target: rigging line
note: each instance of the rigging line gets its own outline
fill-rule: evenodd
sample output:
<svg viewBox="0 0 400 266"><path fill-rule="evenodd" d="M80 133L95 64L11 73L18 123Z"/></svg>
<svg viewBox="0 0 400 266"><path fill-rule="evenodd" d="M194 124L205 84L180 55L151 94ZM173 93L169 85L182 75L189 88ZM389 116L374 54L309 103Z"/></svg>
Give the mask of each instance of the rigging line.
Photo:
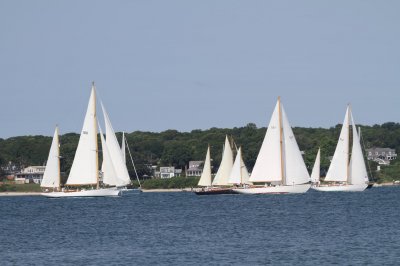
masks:
<svg viewBox="0 0 400 266"><path fill-rule="evenodd" d="M130 151L129 145L127 141L127 138L125 138L126 147L127 147L129 155L130 155L130 157L134 170L137 180L139 184L139 188L141 188L141 184L138 176L134 162Z"/></svg>

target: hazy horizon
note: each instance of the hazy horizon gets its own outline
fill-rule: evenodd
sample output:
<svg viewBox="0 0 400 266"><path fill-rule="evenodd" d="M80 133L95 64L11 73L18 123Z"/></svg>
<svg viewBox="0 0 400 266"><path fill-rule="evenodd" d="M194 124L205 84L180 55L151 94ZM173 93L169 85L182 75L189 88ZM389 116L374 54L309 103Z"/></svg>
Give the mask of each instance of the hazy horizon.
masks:
<svg viewBox="0 0 400 266"><path fill-rule="evenodd" d="M170 129L186 132L197 129L241 127L254 122L259 128L267 126L278 96L282 98L291 126L328 128L342 123L347 103L352 104L355 123L365 125L382 124L386 122L399 122L400 91L400 15L400 2L394 1L269 1L257 0L185 1L181 0L117 1L39 1L5 0L0 3L0 27L2 34L0 45L0 93L2 101L0 116L0 138L31 135L52 136L56 124L60 124L60 132L80 133L89 97L91 82L95 80L98 93L106 107L115 131L141 131L160 132Z"/></svg>

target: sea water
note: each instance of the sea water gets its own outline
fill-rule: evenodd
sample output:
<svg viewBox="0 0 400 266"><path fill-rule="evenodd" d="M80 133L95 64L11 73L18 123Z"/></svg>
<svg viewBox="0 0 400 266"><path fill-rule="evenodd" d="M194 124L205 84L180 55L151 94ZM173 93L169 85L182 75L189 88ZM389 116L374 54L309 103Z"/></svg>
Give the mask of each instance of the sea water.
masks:
<svg viewBox="0 0 400 266"><path fill-rule="evenodd" d="M37 196L13 197L0 197L0 265L212 265L328 265L332 264L347 265L395 265L400 263L400 187L383 187L370 189L361 193L337 192L327 193L312 191L298 195L228 195L198 196L190 192L170 193L153 193L127 194L118 198L103 198L49 199Z"/></svg>

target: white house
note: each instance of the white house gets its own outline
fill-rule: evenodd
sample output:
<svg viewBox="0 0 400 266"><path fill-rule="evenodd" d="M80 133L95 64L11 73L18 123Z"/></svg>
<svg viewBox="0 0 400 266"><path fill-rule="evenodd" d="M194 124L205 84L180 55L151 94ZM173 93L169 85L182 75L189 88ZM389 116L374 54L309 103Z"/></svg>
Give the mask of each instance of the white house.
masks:
<svg viewBox="0 0 400 266"><path fill-rule="evenodd" d="M46 166L30 166L28 167L23 169L21 172L17 173L16 174L15 182L18 183L22 183L23 180L24 182L25 183L32 183L40 184L43 177Z"/></svg>

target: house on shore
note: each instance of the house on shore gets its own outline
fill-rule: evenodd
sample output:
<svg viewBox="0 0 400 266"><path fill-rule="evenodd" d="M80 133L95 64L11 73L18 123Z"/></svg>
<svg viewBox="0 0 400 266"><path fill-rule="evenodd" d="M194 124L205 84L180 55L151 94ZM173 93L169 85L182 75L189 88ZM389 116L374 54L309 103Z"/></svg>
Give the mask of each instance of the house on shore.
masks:
<svg viewBox="0 0 400 266"><path fill-rule="evenodd" d="M395 150L390 148L385 148L373 147L375 148L366 149L367 155L367 159L373 161L374 161L381 165L389 165L391 161L396 159L397 158L397 154Z"/></svg>
<svg viewBox="0 0 400 266"><path fill-rule="evenodd" d="M189 161L189 168L187 170L187 175L188 177L195 176L201 176L203 170L204 162L205 161Z"/></svg>

